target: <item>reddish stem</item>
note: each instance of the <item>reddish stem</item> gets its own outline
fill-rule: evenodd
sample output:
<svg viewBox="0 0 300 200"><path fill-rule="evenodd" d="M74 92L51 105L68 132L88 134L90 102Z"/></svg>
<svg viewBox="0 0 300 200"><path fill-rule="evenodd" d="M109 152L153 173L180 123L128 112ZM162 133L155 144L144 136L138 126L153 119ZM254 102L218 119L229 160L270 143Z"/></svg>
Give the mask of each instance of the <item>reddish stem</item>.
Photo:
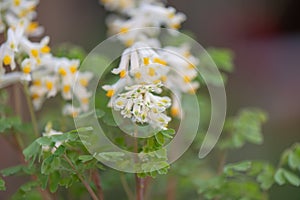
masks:
<svg viewBox="0 0 300 200"><path fill-rule="evenodd" d="M137 174L135 174L136 184L136 199L139 200L144 200L145 186L145 179L143 178L139 178Z"/></svg>
<svg viewBox="0 0 300 200"><path fill-rule="evenodd" d="M104 200L104 195L103 190L101 186L101 182L99 173L97 169L93 171L92 174L92 179L97 189L97 194L99 198L99 200Z"/></svg>

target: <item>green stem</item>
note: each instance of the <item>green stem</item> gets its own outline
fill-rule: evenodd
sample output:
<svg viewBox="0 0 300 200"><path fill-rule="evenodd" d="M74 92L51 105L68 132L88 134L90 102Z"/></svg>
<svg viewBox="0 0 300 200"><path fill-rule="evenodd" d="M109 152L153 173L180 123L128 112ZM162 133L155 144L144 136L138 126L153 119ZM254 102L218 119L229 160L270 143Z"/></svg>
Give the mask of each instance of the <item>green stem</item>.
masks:
<svg viewBox="0 0 300 200"><path fill-rule="evenodd" d="M99 199L93 190L90 186L85 180L82 175L78 172L76 168L68 157L64 154L63 156L64 158L68 163L74 171L75 172L77 176L83 184L91 196L93 200L99 200Z"/></svg>
<svg viewBox="0 0 300 200"><path fill-rule="evenodd" d="M224 166L225 166L227 157L227 150L223 150L221 153L220 160L218 168L218 174L222 174Z"/></svg>
<svg viewBox="0 0 300 200"><path fill-rule="evenodd" d="M28 107L30 114L31 120L33 127L34 134L35 138L38 138L40 135L38 129L38 127L35 113L31 99L30 93L29 92L28 83L24 83L24 90L25 94Z"/></svg>
<svg viewBox="0 0 300 200"><path fill-rule="evenodd" d="M145 182L144 178L139 178L137 173L135 174L136 188L136 200L144 200L145 186ZM138 140L137 138L138 134L137 127L135 127L134 134L134 152L137 153L138 153Z"/></svg>
<svg viewBox="0 0 300 200"><path fill-rule="evenodd" d="M22 98L20 89L19 86L18 88L19 84L14 84L12 88L12 92L14 103L13 107L14 105L15 114L21 117L22 119L22 107L23 103L21 102ZM23 160L22 156L23 156L22 152L24 147L24 143L23 139L20 134L19 134L17 130L13 129L13 135L16 145L19 150L21 154L21 157Z"/></svg>
<svg viewBox="0 0 300 200"><path fill-rule="evenodd" d="M131 190L125 177L124 174L121 174L120 178L121 180L122 185L126 194L128 199L131 200L135 199L134 198L134 195Z"/></svg>

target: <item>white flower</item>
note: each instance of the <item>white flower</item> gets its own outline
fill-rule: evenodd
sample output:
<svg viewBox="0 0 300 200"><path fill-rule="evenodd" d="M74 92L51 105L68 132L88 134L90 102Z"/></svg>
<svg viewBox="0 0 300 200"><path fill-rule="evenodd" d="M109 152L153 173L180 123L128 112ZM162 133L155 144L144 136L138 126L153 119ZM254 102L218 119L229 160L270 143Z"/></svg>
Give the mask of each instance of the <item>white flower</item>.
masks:
<svg viewBox="0 0 300 200"><path fill-rule="evenodd" d="M0 89L9 85L12 84L22 81L29 81L27 76L20 72L10 72L12 73L8 73L1 76L0 81Z"/></svg>
<svg viewBox="0 0 300 200"><path fill-rule="evenodd" d="M1 44L0 51L0 71L2 75L4 73L3 66L3 65L8 66L10 66L11 69L15 69L16 67L15 59L15 55L13 51L13 50L10 49L6 44L6 43L2 45Z"/></svg>
<svg viewBox="0 0 300 200"><path fill-rule="evenodd" d="M170 112L173 117L176 117L181 118L182 116L182 111L180 106L180 102L181 98L180 92L179 92L175 90L173 90L172 99L172 103L171 112Z"/></svg>
<svg viewBox="0 0 300 200"><path fill-rule="evenodd" d="M48 45L49 41L49 37L45 37L40 41L42 42L36 43L30 42L27 38L23 38L20 45L21 45L22 49L26 52L27 55L29 55L30 59L34 60L39 66L43 64L42 61L43 57L49 55L50 51L50 47Z"/></svg>
<svg viewBox="0 0 300 200"><path fill-rule="evenodd" d="M0 17L0 33L2 33L5 29L5 25L3 21L1 14ZM0 4L0 6L1 6L1 5Z"/></svg>
<svg viewBox="0 0 300 200"><path fill-rule="evenodd" d="M135 82L140 83L157 83L165 80L166 74L168 73L169 69L166 61L162 59L160 55L150 47L143 43L139 42L128 48L123 52L119 66L119 67L112 70L112 73L119 74L121 79L130 76Z"/></svg>
<svg viewBox="0 0 300 200"><path fill-rule="evenodd" d="M80 63L79 60L71 60L64 58L55 58L56 65L55 69L57 73L61 75L62 78L69 76L74 76L75 78L76 73Z"/></svg>
<svg viewBox="0 0 300 200"><path fill-rule="evenodd" d="M43 82L45 87L47 90L47 98L55 96L58 91L58 80L56 76L47 76L43 78Z"/></svg>
<svg viewBox="0 0 300 200"><path fill-rule="evenodd" d="M37 80L34 80L32 85L29 90L30 90L32 100L34 108L37 110L41 108L42 104L45 100L45 96L47 92L47 88L43 85L41 80L39 79L35 79Z"/></svg>
<svg viewBox="0 0 300 200"><path fill-rule="evenodd" d="M19 50L19 44L22 38L22 36L23 30L22 25L18 24L18 25L14 30L10 28L7 32L7 38L6 42L1 45L0 50L0 59L1 63L0 66L2 69L3 65L10 66L10 67L13 71L16 67L15 58L15 52L16 54Z"/></svg>
<svg viewBox="0 0 300 200"><path fill-rule="evenodd" d="M49 43L50 39L48 36L43 37L41 41L32 42L29 37L42 35L44 29L37 22L33 21L36 16L35 8L39 2L38 0L2 0L0 3L0 33L7 29L7 36L6 40L0 47L0 86L3 87L10 83L14 83L18 80L23 80L32 81L29 89L35 109L40 109L45 99L53 97L60 92L64 100L71 101L73 93L81 103L79 110L83 111L88 110L90 94L87 89L88 84L92 78L92 74L88 72L78 72L79 60L72 60L65 58L58 58L53 56L50 51ZM75 82L77 76L80 80L81 87L74 91L72 86ZM10 71L15 70L17 65L19 65L23 73L20 75ZM14 73L11 77L5 72Z"/></svg>
<svg viewBox="0 0 300 200"><path fill-rule="evenodd" d="M62 97L67 100L71 100L72 98L72 88L73 82L74 80L69 76L68 76L62 79L61 89L60 87L61 91Z"/></svg>
<svg viewBox="0 0 300 200"><path fill-rule="evenodd" d="M148 123L155 128L166 129L167 126L171 118L164 113L169 106L170 108L171 102L170 97L162 97L154 95L153 92L158 94L162 91L161 84L149 84L147 85L134 85L126 88L127 92L119 94L117 98L112 101L112 105L115 110L121 111L121 115L126 118L131 118L132 121L139 123Z"/></svg>
<svg viewBox="0 0 300 200"><path fill-rule="evenodd" d="M41 134L45 137L50 137L56 135L62 135L63 133L59 131L57 131L53 129L52 128L52 124L50 123L48 123L45 128L45 132ZM45 151L52 151L50 152L54 153L58 147L62 145L63 142L62 141L59 141L55 142L55 143L53 148L50 148L50 146L42 146L42 150Z"/></svg>
<svg viewBox="0 0 300 200"><path fill-rule="evenodd" d="M63 113L64 115L68 115L73 117L77 117L78 115L81 111L82 110L78 107L74 107L70 104L66 104L63 109Z"/></svg>
<svg viewBox="0 0 300 200"><path fill-rule="evenodd" d="M87 87L89 83L92 79L93 78L93 74L91 72L85 71L86 72L82 72L78 73L77 78L81 86L86 87Z"/></svg>
<svg viewBox="0 0 300 200"><path fill-rule="evenodd" d="M186 93L194 93L197 89L199 87L199 83L197 81L193 81L196 77L198 74L196 66L199 64L199 60L190 53L190 47L187 45L183 45L179 47L166 47L165 46L164 51L161 52L162 55L172 68L168 76L168 80L165 83L167 87L173 90L181 90L181 92Z"/></svg>
<svg viewBox="0 0 300 200"><path fill-rule="evenodd" d="M106 91L107 91L106 96L111 98L112 97L116 94L116 92L123 88L130 83L130 79L122 78L124 79L119 79L115 84L111 85L105 85L101 87Z"/></svg>
<svg viewBox="0 0 300 200"><path fill-rule="evenodd" d="M160 128L164 130L168 129L167 128L168 123L171 121L171 120L172 119L165 114L161 113L150 113L150 116L149 117L153 120L149 121L150 125L151 125L155 128Z"/></svg>
<svg viewBox="0 0 300 200"><path fill-rule="evenodd" d="M103 5L104 5L107 10L117 10L122 11L133 7L135 3L135 0L100 0Z"/></svg>
<svg viewBox="0 0 300 200"><path fill-rule="evenodd" d="M87 111L89 107L90 98L92 95L92 93L87 90L88 89L82 86L76 86L78 87L74 88L74 93L80 104L80 107L82 111Z"/></svg>
<svg viewBox="0 0 300 200"><path fill-rule="evenodd" d="M155 38L159 33L155 28L151 31L148 29L141 29L147 27L159 27L163 26L174 29L178 29L181 27L181 23L186 19L185 15L182 13L176 13L175 9L171 7L166 7L161 3L157 3L150 1L141 1L140 3L136 2L136 5L130 9L121 10L130 18L123 18L112 16L107 19L107 24L109 28L109 33L112 34L120 33L119 38L125 45L130 46L136 42L144 40L145 36L148 38ZM116 3L118 0L107 0L107 1ZM135 31L129 31L134 30Z"/></svg>

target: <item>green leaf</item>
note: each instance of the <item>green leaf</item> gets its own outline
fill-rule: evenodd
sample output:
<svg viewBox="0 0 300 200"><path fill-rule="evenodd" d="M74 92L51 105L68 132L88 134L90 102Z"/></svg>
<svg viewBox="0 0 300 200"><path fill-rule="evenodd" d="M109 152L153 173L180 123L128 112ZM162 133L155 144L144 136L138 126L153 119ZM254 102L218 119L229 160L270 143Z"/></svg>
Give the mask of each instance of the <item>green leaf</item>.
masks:
<svg viewBox="0 0 300 200"><path fill-rule="evenodd" d="M52 173L49 177L49 186L50 192L54 193L55 192L57 191L60 180L60 176L59 172L56 172Z"/></svg>
<svg viewBox="0 0 300 200"><path fill-rule="evenodd" d="M226 165L224 168L224 173L228 175L228 176L232 176L234 173L234 171L240 172L244 172L248 170L251 166L251 162L249 161L243 161L243 162L231 164Z"/></svg>
<svg viewBox="0 0 300 200"><path fill-rule="evenodd" d="M46 137L41 137L36 140L37 143L42 146L50 146L52 143L52 141L50 137L44 136Z"/></svg>
<svg viewBox="0 0 300 200"><path fill-rule="evenodd" d="M50 164L45 162L47 162L47 160L44 160L41 167L41 173L44 175L49 175L50 173L51 168L50 170ZM53 157L50 158L53 159ZM47 158L48 159L51 157Z"/></svg>
<svg viewBox="0 0 300 200"><path fill-rule="evenodd" d="M175 134L175 130L173 129L166 129L168 130L163 130L159 132L166 137L167 138L168 138L172 139Z"/></svg>
<svg viewBox="0 0 300 200"><path fill-rule="evenodd" d="M287 181L294 186L298 186L296 187L300 186L300 178L295 174L287 170L283 170L283 174Z"/></svg>
<svg viewBox="0 0 300 200"><path fill-rule="evenodd" d="M228 49L214 48L209 48L207 51L208 53L211 57L219 69L221 69L228 72L232 72L234 67L233 62L233 53L232 51Z"/></svg>
<svg viewBox="0 0 300 200"><path fill-rule="evenodd" d="M31 158L34 158L33 161L35 160L36 156L40 153L41 149L40 145L35 141L32 143L31 143L28 147L23 150L23 153L25 157L26 162L27 161Z"/></svg>
<svg viewBox="0 0 300 200"><path fill-rule="evenodd" d="M257 144L261 144L263 141L263 139L261 131L261 126L264 121L265 123L266 118L266 114L261 111L257 110L253 110L245 109L240 113L238 121L236 121L234 125L237 132L237 134L243 134L246 140L252 143Z"/></svg>
<svg viewBox="0 0 300 200"><path fill-rule="evenodd" d="M0 191L5 191L6 189L5 185L5 181L0 177Z"/></svg>
<svg viewBox="0 0 300 200"><path fill-rule="evenodd" d="M55 56L60 57L65 57L73 59L78 59L82 61L83 61L84 57L85 59L86 54L83 48L80 47L75 45L69 44L61 44L53 50Z"/></svg>
<svg viewBox="0 0 300 200"><path fill-rule="evenodd" d="M266 165L268 166L265 166L264 170L257 176L257 180L260 184L262 189L264 190L268 190L273 184L274 182L274 177L273 179L274 173L274 168L272 166Z"/></svg>
<svg viewBox="0 0 300 200"><path fill-rule="evenodd" d="M282 185L286 183L286 181L284 175L284 170L281 168L277 170L274 176L275 181L278 185Z"/></svg>
<svg viewBox="0 0 300 200"><path fill-rule="evenodd" d="M226 132L230 133L229 137L225 137L225 139L222 139L220 143L220 148L224 149L227 148L240 148L247 142L249 142L255 144L262 144L263 140L262 130L261 129L262 125L266 120L267 117L265 113L259 110L255 109L244 109L235 117L226 121L225 128L225 132Z"/></svg>
<svg viewBox="0 0 300 200"><path fill-rule="evenodd" d="M299 168L300 170L300 155L297 155L296 152L291 152L288 156L288 163L291 168L295 170L295 169Z"/></svg>
<svg viewBox="0 0 300 200"><path fill-rule="evenodd" d="M80 155L78 159L82 162L84 163L90 161L94 158L92 155L81 155L81 157Z"/></svg>
<svg viewBox="0 0 300 200"><path fill-rule="evenodd" d="M97 154L97 158L98 157L102 159L104 159L108 161L119 161L124 159L125 154L122 152L105 152Z"/></svg>
<svg viewBox="0 0 300 200"><path fill-rule="evenodd" d="M1 133L7 130L8 128L9 130L12 126L11 127L11 123L8 122L7 118L1 118L0 121L0 133Z"/></svg>
<svg viewBox="0 0 300 200"><path fill-rule="evenodd" d="M4 118L0 118L0 133L4 132L10 129L15 127L17 128L21 125L21 121L19 117L2 117Z"/></svg>
<svg viewBox="0 0 300 200"><path fill-rule="evenodd" d="M36 181L32 181L28 182L24 184L20 187L20 190L24 192L25 193L29 192L34 188L38 186L38 182Z"/></svg>
<svg viewBox="0 0 300 200"><path fill-rule="evenodd" d="M232 137L232 143L233 147L239 148L243 146L245 142L245 141L244 137L240 134L234 134Z"/></svg>
<svg viewBox="0 0 300 200"><path fill-rule="evenodd" d="M11 167L1 170L1 174L4 176L8 176L13 175L22 171L23 166L21 165L17 165L19 166L15 166Z"/></svg>
<svg viewBox="0 0 300 200"><path fill-rule="evenodd" d="M164 136L161 132L157 132L159 133L155 134L155 138L158 144L162 146L163 145L164 145L165 140Z"/></svg>
<svg viewBox="0 0 300 200"><path fill-rule="evenodd" d="M56 149L56 150L53 155L57 157L58 157L64 154L65 152L66 147L61 145Z"/></svg>
<svg viewBox="0 0 300 200"><path fill-rule="evenodd" d="M55 158L56 157L52 155L48 157L44 160L43 160L41 168L41 173L47 175L48 175L55 169L50 168L52 167L51 164L54 160Z"/></svg>
<svg viewBox="0 0 300 200"><path fill-rule="evenodd" d="M63 142L68 141L70 137L70 133L64 133L60 135L54 135L50 137L52 142Z"/></svg>
<svg viewBox="0 0 300 200"><path fill-rule="evenodd" d="M39 178L40 184L42 189L46 189L47 187L48 180L49 176L47 175L45 175L41 174Z"/></svg>

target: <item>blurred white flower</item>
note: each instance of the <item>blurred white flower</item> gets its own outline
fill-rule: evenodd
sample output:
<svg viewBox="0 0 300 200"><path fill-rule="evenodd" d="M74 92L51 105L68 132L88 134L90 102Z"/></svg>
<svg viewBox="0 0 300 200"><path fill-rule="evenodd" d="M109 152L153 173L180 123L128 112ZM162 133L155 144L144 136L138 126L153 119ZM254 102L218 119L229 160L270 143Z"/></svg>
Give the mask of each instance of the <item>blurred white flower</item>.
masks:
<svg viewBox="0 0 300 200"><path fill-rule="evenodd" d="M115 11L116 10L121 11L125 11L123 10L129 9L133 7L135 3L135 0L100 0L100 2L104 5L107 10Z"/></svg>
<svg viewBox="0 0 300 200"><path fill-rule="evenodd" d="M142 41L146 38L155 38L158 34L157 30L149 31L149 29L142 29L145 27L165 27L173 29L178 29L181 27L181 23L186 20L186 16L182 13L176 13L176 10L172 7L167 7L163 4L155 1L145 1L135 1L135 3L129 5L135 5L130 7L130 9L115 9L119 7L115 7L114 11L115 10L120 11L126 15L126 17L121 17L113 15L107 18L107 24L109 28L109 34L115 34L120 33L118 37L125 45L130 46L136 42ZM104 4L107 8L107 2L117 4L118 0L105 0Z"/></svg>
<svg viewBox="0 0 300 200"><path fill-rule="evenodd" d="M81 111L81 108L77 107L74 107L74 106L70 104L66 104L63 109L63 113L64 115L68 115L75 118L76 117L78 116Z"/></svg>
<svg viewBox="0 0 300 200"><path fill-rule="evenodd" d="M56 135L62 135L63 133L59 131L57 131L53 129L52 128L52 124L50 123L48 123L45 128L45 132L41 134L45 137L50 137ZM50 148L52 147L46 145L42 146L42 150L45 151L52 151L50 152L54 153L58 147L62 145L63 142L61 141L57 141L56 143L55 141L54 147Z"/></svg>
<svg viewBox="0 0 300 200"><path fill-rule="evenodd" d="M33 103L35 109L40 109L46 98L54 97L57 93L61 92L63 99L68 101L72 99L73 94L81 101L80 111L88 110L90 94L87 90L87 86L92 78L92 74L88 72L79 73L78 68L80 64L80 60L72 60L65 58L58 58L52 55L49 45L50 39L48 36L44 37L38 42L32 42L28 37L39 36L43 33L43 27L39 26L37 22L33 21L36 16L35 8L39 2L38 0L4 0L0 2L0 33L7 30L7 36L6 40L0 47L0 87L6 86L9 83L14 83L18 80L23 80L32 81L29 90L31 94ZM18 64L24 75L17 77L8 75L15 70ZM81 86L76 92L72 87L77 77L79 79Z"/></svg>
<svg viewBox="0 0 300 200"><path fill-rule="evenodd" d="M164 48L164 51L161 51L161 54L169 64L173 68L168 75L168 79L166 80L165 85L172 90L179 90L184 93L189 93L193 94L198 89L199 85L199 81L192 81L197 77L198 73L196 66L199 64L199 59L193 56L190 51L190 47L187 45L183 45L179 47L168 46Z"/></svg>
<svg viewBox="0 0 300 200"><path fill-rule="evenodd" d="M26 20L26 32L29 34L38 35L34 32L37 31L41 34L41 28L39 28L38 24L31 21L36 17L36 13L35 9L39 2L38 0L3 0L0 4L0 10L3 18L2 21L4 21L8 24L3 23L2 27L5 27L0 30L4 31L6 27L7 28L9 27L14 28L19 21L23 21L23 24Z"/></svg>

